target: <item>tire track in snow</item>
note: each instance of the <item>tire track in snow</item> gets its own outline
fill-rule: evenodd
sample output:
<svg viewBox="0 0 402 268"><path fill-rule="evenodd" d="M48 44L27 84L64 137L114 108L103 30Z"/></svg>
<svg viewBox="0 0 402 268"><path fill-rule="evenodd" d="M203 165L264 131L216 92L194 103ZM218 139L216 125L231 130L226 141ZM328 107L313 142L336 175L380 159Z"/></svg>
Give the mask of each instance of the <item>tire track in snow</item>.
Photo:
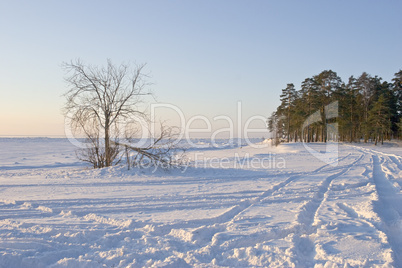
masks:
<svg viewBox="0 0 402 268"><path fill-rule="evenodd" d="M346 173L357 163L365 156L362 153L359 157L350 164L343 166L341 171L337 173L331 175L325 178L321 183L318 188L318 190L312 200L308 201L302 209L297 218L299 223L302 223L302 226L304 226L307 232L309 228L313 226L315 216L320 207L324 203L327 198L329 190L331 189L333 180L342 175Z"/></svg>
<svg viewBox="0 0 402 268"><path fill-rule="evenodd" d="M242 201L237 205L230 208L222 214L212 218L198 220L194 220L183 223L174 224L166 225L162 225L155 228L155 232L159 235L165 235L170 233L174 229L178 228L182 229L189 228L196 228L196 233L201 228L205 229L210 227L216 231L211 237L217 233L226 230L226 228L217 228L216 225L218 224L223 225L227 225L235 221L237 217L250 208L256 204L261 202L272 195L274 193L285 187L291 183L311 173L319 173L325 168L331 165L333 163L328 163L312 171L308 172L301 172L291 176L283 181L273 186L258 196L251 199L246 200ZM348 158L352 154L350 153L343 157L338 160L340 162ZM339 169L341 167L336 167L335 170Z"/></svg>
<svg viewBox="0 0 402 268"><path fill-rule="evenodd" d="M371 149L363 147L348 144L344 144L342 145L347 146L358 150L362 152L369 153L373 155L380 155L390 157L394 157L396 159L401 159L398 161L402 160L402 156L397 155L388 153L386 153Z"/></svg>
<svg viewBox="0 0 402 268"><path fill-rule="evenodd" d="M400 161L394 156L389 156L389 159L396 164L399 169L402 170L402 165Z"/></svg>
<svg viewBox="0 0 402 268"><path fill-rule="evenodd" d="M316 253L316 247L314 242L310 236L316 232L320 222L317 219L317 215L320 208L325 202L327 200L328 194L331 189L333 181L340 176L350 171L353 166L361 160L365 156L362 154L350 164L343 166L341 171L331 175L325 178L318 187L318 191L314 194L316 195L302 207L300 212L297 217L298 227L294 229L297 231L292 238L293 248L292 247L293 257L293 261L296 265L300 264L300 260L309 266L313 266Z"/></svg>
<svg viewBox="0 0 402 268"><path fill-rule="evenodd" d="M373 201L373 210L378 215L382 222L379 224L374 223L376 228L386 234L388 244L392 250L395 267L402 267L402 198L401 193L398 188L397 190L387 176L387 172L384 172L390 170L389 166L385 166L387 158L400 169L402 166L400 161L402 157L394 154L389 154L366 148L356 146L348 145L364 153L371 155L371 160L373 167L373 171L371 179L375 186L378 199ZM397 183L401 186L400 182Z"/></svg>
<svg viewBox="0 0 402 268"><path fill-rule="evenodd" d="M331 165L325 164L312 171L296 173L269 188L265 191L261 192L258 196L241 201L236 205L230 208L220 215L212 218L191 220L189 221L170 224L163 224L152 227L148 234L161 239L165 240L170 243L179 244L186 243L177 248L186 248L187 255L197 259L202 263L211 262L215 258L219 259L224 258L223 254L238 247L248 247L274 239L282 239L293 233L299 233L298 226L292 226L286 229L280 228L276 228L267 232L267 231L249 234L248 235L240 234L233 235L229 230L239 216L253 206L258 204L276 192L301 178L313 174L324 172L326 173L338 170L343 168L342 166L328 169L324 169ZM349 158L352 154L350 153L339 159L339 162ZM214 254L206 254L206 252L214 252ZM197 245L196 249L193 245Z"/></svg>
<svg viewBox="0 0 402 268"><path fill-rule="evenodd" d="M253 198L241 201L240 203L230 208L223 213L215 217L211 218L196 220L186 221L188 222L166 225L162 225L155 228L156 234L161 235L165 235L170 233L174 229L178 228L182 229L189 228L197 228L195 231L200 228L207 228L211 227L213 229L223 231L227 228L216 228L217 225L226 225L234 221L235 218L244 211L253 205L259 202L264 198L268 196L277 191L288 184L292 181L300 177L302 175L296 175L290 177L268 189L258 196Z"/></svg>
<svg viewBox="0 0 402 268"><path fill-rule="evenodd" d="M400 193L396 191L391 182L387 178L383 168L384 158L381 162L378 155L372 154L373 166L373 179L378 195L378 201L373 201L374 209L383 222L383 225L379 227L384 231L387 236L388 241L393 252L394 262L395 267L402 267L402 223L401 219L402 213L402 197Z"/></svg>
<svg viewBox="0 0 402 268"><path fill-rule="evenodd" d="M269 189L265 191L259 196L255 198L250 200L246 200L237 205L233 207L228 211L218 217L220 219L214 223L227 223L232 222L242 213L251 207L261 202L268 197L272 196L272 194L276 192L285 187L291 183L307 175L321 172L324 168L328 167L331 163L322 166L318 168L313 171L307 172L302 172L298 174L291 176L284 181L275 185ZM350 153L343 157L338 161L342 161L351 155Z"/></svg>
<svg viewBox="0 0 402 268"><path fill-rule="evenodd" d="M215 218L214 223L198 228L194 231L199 234L186 241L201 241L208 242L203 248L208 251L212 249L215 251L226 251L241 247L248 247L274 239L282 239L288 236L292 233L298 233L302 232L301 225L292 225L291 227L283 229L275 229L269 232L254 233L246 236L242 235L229 240L225 233L230 225L244 212L253 206L260 203L265 199L269 197L274 193L299 179L309 175L318 173L331 164L326 164L310 172L303 172L288 178L280 183L275 185L261 194L261 195L250 200L246 200L235 206L219 216ZM338 176L346 172L355 163L359 161L364 155L360 155L354 163L345 167L337 167L333 170L343 169L334 175ZM342 161L350 156L350 153L342 158L338 161ZM223 244L221 243L225 241L223 249L219 249ZM207 261L212 261L213 256L210 257ZM221 255L217 254L214 256L222 257ZM199 236L205 236L201 240ZM205 256L203 256L204 262L205 260ZM193 233L189 234L192 236Z"/></svg>

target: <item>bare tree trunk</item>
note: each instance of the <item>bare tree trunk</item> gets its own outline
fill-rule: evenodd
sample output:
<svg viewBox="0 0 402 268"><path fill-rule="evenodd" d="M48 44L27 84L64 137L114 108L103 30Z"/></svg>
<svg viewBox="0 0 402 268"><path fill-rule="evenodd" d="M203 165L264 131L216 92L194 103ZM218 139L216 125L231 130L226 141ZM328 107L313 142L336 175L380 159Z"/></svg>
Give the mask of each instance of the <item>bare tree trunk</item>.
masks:
<svg viewBox="0 0 402 268"><path fill-rule="evenodd" d="M321 118L322 122L321 135L321 142L326 142L325 137L326 136L325 129L326 118L325 113L325 107L322 107L321 110Z"/></svg>
<svg viewBox="0 0 402 268"><path fill-rule="evenodd" d="M125 147L126 158L128 170L130 170L131 163L130 162L130 158L129 149L127 145Z"/></svg>
<svg viewBox="0 0 402 268"><path fill-rule="evenodd" d="M119 147L111 142L118 140L119 130L119 124L124 121L129 122L131 118L140 116L146 118L146 113L139 110L137 104L141 103L143 96L151 94L142 91L147 84L141 78L145 76L142 73L143 65L136 67L132 72L127 65L114 66L109 59L106 67L102 68L84 64L78 60L75 62L65 63L64 66L69 75L66 79L71 88L65 95L67 99L67 103L65 107L65 116L71 120L71 127L74 132L85 136L90 142L87 143L88 148L81 152L82 160L92 163L96 167L106 167L114 165L120 161L118 157L120 153ZM100 142L101 138L105 142Z"/></svg>
<svg viewBox="0 0 402 268"><path fill-rule="evenodd" d="M111 153L110 142L109 129L110 131L109 124L109 120L110 119L106 118L105 123L105 159L106 157L105 166L107 167L111 166Z"/></svg>
<svg viewBox="0 0 402 268"><path fill-rule="evenodd" d="M290 105L289 103L288 114L288 118L287 133L287 141L289 144L290 140Z"/></svg>

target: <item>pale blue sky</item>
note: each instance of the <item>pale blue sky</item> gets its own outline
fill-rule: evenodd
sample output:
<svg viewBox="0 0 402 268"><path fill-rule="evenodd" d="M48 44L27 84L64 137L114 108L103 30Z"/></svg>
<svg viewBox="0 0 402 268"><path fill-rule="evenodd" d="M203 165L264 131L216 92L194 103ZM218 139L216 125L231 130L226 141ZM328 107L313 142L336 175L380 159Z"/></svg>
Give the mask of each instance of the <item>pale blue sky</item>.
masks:
<svg viewBox="0 0 402 268"><path fill-rule="evenodd" d="M62 94L67 90L61 63L79 58L90 64L104 64L109 57L115 63L128 62L147 63L147 70L151 75L152 89L160 102L172 103L181 108L187 117L198 114L210 117L223 114L235 117L237 101L242 101L244 119L254 115L269 116L279 103L280 90L292 81L298 88L301 82L325 69L332 69L346 81L350 75L359 75L364 71L390 81L394 73L402 69L402 38L401 1L60 1L39 1L0 1L1 48L0 57L0 135L61 135L65 132L61 112L64 101Z"/></svg>

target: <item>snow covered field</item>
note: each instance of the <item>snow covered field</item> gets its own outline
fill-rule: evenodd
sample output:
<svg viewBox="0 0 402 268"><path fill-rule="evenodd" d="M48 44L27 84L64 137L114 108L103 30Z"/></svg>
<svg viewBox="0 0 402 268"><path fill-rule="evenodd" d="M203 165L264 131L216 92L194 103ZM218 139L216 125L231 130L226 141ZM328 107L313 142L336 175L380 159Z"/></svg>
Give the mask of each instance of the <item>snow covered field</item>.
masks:
<svg viewBox="0 0 402 268"><path fill-rule="evenodd" d="M66 139L24 138L2 139L0 145L0 267L241 267L402 267L402 148L395 143L375 147L361 144L339 145L339 162L337 166L323 163L306 151L301 143L283 144L276 148L255 149L249 146L196 149L189 150L190 166L185 170L158 171L142 170L127 170L125 166L95 170L89 169L75 158L74 148ZM325 151L325 144L309 145L317 151Z"/></svg>

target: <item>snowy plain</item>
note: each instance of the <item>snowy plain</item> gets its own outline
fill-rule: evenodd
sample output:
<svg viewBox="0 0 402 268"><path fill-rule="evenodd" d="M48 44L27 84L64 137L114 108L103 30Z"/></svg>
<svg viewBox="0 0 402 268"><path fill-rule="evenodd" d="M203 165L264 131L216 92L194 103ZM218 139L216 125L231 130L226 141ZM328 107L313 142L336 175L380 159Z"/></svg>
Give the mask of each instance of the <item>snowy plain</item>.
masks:
<svg viewBox="0 0 402 268"><path fill-rule="evenodd" d="M301 143L283 144L277 147L255 148L251 146L228 146L224 142L216 148L207 145L204 149L189 148L189 167L170 171L141 169L128 170L123 166L93 170L77 160L74 153L75 147L65 139L33 138L0 138L0 267L310 267L402 267L402 146L397 143L387 143L383 146L360 144L339 144L338 164L324 163L308 152ZM325 144L309 144L317 152L325 151Z"/></svg>

